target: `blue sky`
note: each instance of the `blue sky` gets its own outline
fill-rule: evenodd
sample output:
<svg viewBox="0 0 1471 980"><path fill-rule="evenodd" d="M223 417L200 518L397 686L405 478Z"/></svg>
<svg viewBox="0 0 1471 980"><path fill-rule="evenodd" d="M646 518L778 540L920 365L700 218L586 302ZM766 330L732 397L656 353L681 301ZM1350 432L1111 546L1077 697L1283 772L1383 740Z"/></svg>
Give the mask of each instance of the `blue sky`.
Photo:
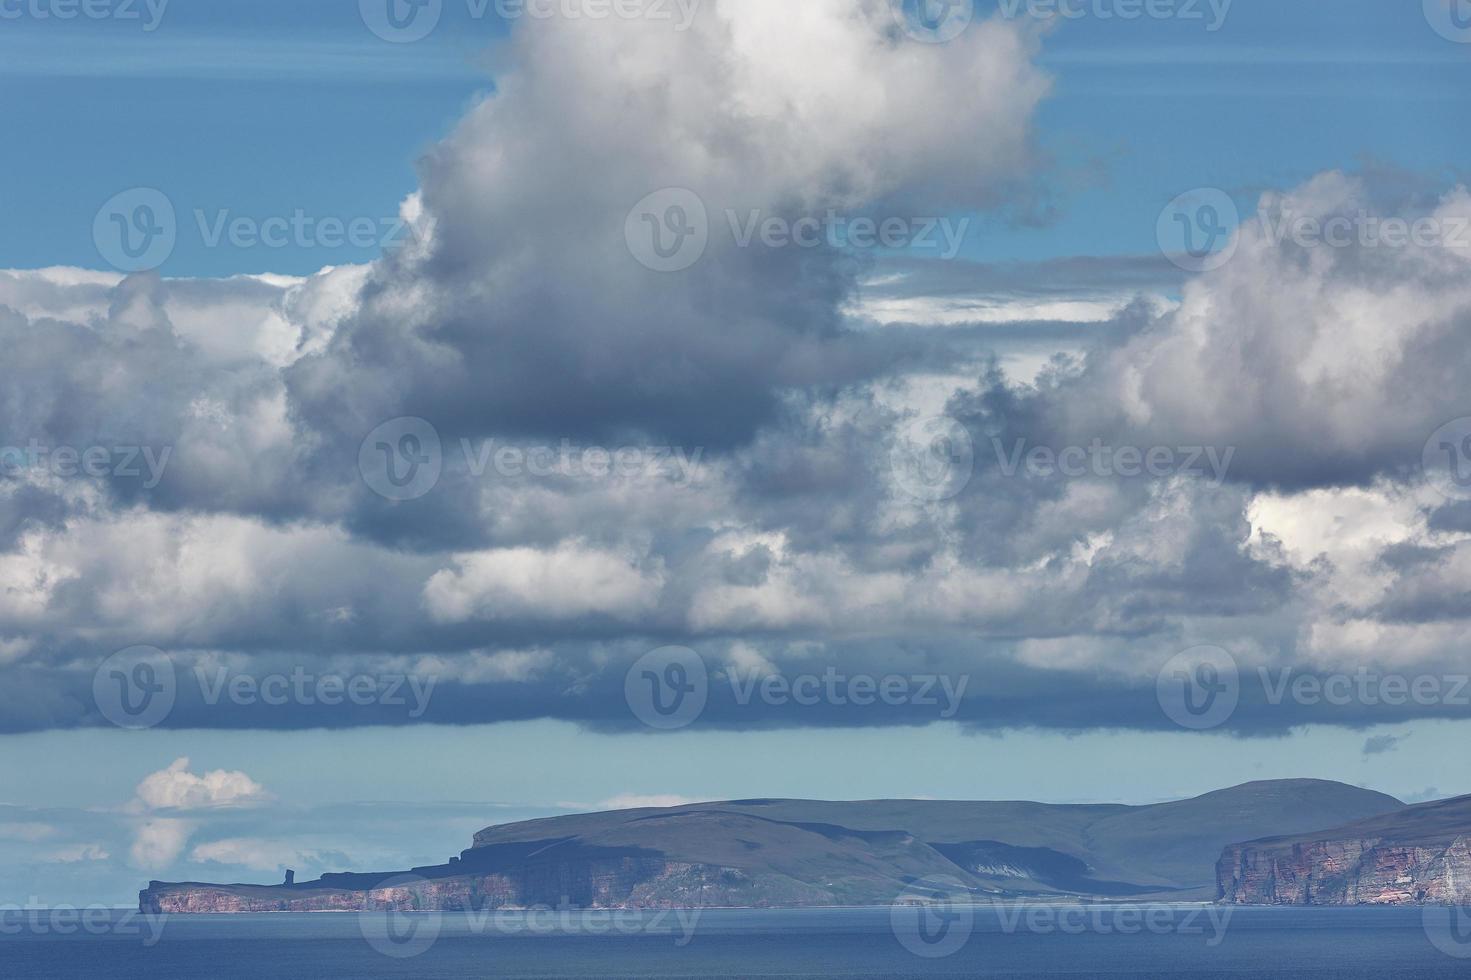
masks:
<svg viewBox="0 0 1471 980"><path fill-rule="evenodd" d="M495 44L509 29L497 16L472 17L465 3L450 2L435 33L415 44L387 44L366 29L352 3L305 4L268 0L249 6L172 0L152 33L131 22L14 21L0 35L0 67L9 95L0 105L0 125L35 137L0 149L10 192L0 196L0 266L95 265L90 221L100 203L129 186L157 186L185 213L232 214L390 217L417 183L413 165L421 152L449 131L471 100L494 85ZM964 254L987 261L1152 252L1155 214L1177 192L1201 185L1225 187L1246 207L1263 188L1289 186L1325 169L1370 165L1405 169L1445 180L1464 176L1471 136L1461 125L1424 125L1424 115L1453 119L1471 100L1463 78L1469 54L1392 5L1363 0L1332 4L1236 1L1218 32L1195 20L1066 21L1049 37L1039 62L1056 78L1056 89L1038 115L1038 140L1060 170L1048 183L1059 212L1040 229L982 215ZM195 220L164 271L177 276L221 276L246 272L311 273L324 265L371 260L377 248L208 248Z"/></svg>
<svg viewBox="0 0 1471 980"><path fill-rule="evenodd" d="M1181 279L1160 257L1155 224L1167 202L1190 188L1220 187L1248 214L1259 197L1340 169L1363 179L1375 204L1421 215L1468 178L1471 46L1440 37L1415 3L1236 0L1218 32L1195 21L1070 21L1042 34L1034 61L1051 85L1031 112L1018 91L977 92L964 74L904 94L920 113L955 119L956 168L991 166L984 134L964 133L965 120L1025 116L1025 165L945 212L974 222L958 263L936 271L935 294L865 293L933 313L944 289L1005 308L1019 293L1100 303L1090 315L1009 314L998 323L1045 327L1043 341L971 323L938 339L929 322L864 326L892 347L790 352L774 341L850 308L806 293L814 279L737 260L732 278L670 297L626 261L609 275L573 256L543 283L535 270L579 243L518 227L520 186L505 187L489 161L508 146L562 176L552 116L532 136L475 108L518 66L550 50L515 47L521 30L449 0L438 30L420 43L389 44L366 28L355 2L169 3L154 31L132 21L0 20L0 270L107 269L92 234L99 206L127 188L160 189L179 214L178 242L160 270L181 345L146 346L151 281L43 284L78 296L24 317L92 317L159 371L138 373L114 352L75 389L134 392L137 399L75 408L62 381L33 416L4 419L17 440L86 415L76 430L205 440L197 469L151 496L118 483L114 517L161 522L48 553L47 575L84 567L87 552L118 559L76 578L107 601L47 596L67 613L0 639L0 666L16 666L0 776L0 823L30 828L0 842L0 901L125 901L149 875L273 876L276 869L194 860L184 848L155 868L128 859L129 835L147 819L188 821L196 842L226 833L213 816L142 805L138 784L187 756L189 773L246 772L268 853L307 854L308 873L356 862L438 860L466 845L475 825L642 798L914 796L1153 802L1259 778L1331 777L1414 799L1471 792L1464 711L1291 718L1205 735L1174 730L1152 711L1153 666L1139 669L1147 711L1133 719L1104 661L1149 664L1192 642L1221 642L1246 663L1262 650L1311 670L1406 652L1398 670L1448 670L1465 651L1447 653L1432 580L1395 580L1371 601L1364 580L1462 549L1465 514L1398 482L1432 428L1458 413L1453 391L1428 408L1435 424L1372 438L1373 410L1301 418L1327 432L1345 417L1364 429L1321 454L1271 441L1281 419L1249 418L1224 435L1246 451L1238 500L1202 495L1177 507L1055 493L1038 516L1006 492L962 515L964 546L907 600L942 593L941 583L1008 567L1018 580L1179 522L1179 555L1164 544L1122 556L1071 606L1039 625L1007 607L983 625L950 619L934 640L910 620L856 626L854 657L955 665L971 654L1007 657L989 706L1016 714L923 725L723 723L671 734L631 733L579 698L617 703L622 661L721 613L715 587L676 624L668 605L629 598L617 568L639 563L638 587L696 591L705 581L681 562L734 538L717 571L733 584L834 542L847 563L816 563L792 575L818 595L885 590L954 540L909 514L860 530L878 491L817 492L855 485L843 447L880 445L873 420L907 397L989 433L1063 431L1086 410L1108 417L1112 389L1083 377L1074 403L1037 380L1045 356L1076 357L1103 335L1128 337L1141 313L1121 309L1137 288L1166 328ZM316 658L486 655L443 700L453 710L410 727L345 727L340 715L123 733L77 707L92 665L120 646L148 642L181 657L290 658L297 633ZM729 513L688 518L684 499L617 493L591 503L485 495L458 471L435 498L395 507L329 474L354 460L370 422L432 412L445 437L597 441L630 431L700 446L740 477L714 497ZM210 246L206 226L229 217L304 216L389 223L422 185L453 246L405 262L441 290L485 305L445 306L425 332L465 357L448 365L382 340L413 303L352 313L356 337L327 339L341 324L326 313L286 341L242 327L253 304L331 307L340 286L280 299L253 281L223 288L225 314L204 315L220 279L264 272L297 277L378 260L379 245ZM815 641L796 612L763 592L750 630L719 624L703 635L733 663L808 662ZM744 295L791 301L731 313L762 348L724 365L728 321L705 324L720 342L681 348L672 331L633 336L648 308L621 294L626 283L693 317ZM526 578L563 587L572 563L613 568L547 614L513 585L492 581L494 601L526 610L490 625L459 613L486 575L479 553L530 566ZM181 561L174 592L145 598L109 587L129 573L128 541L226 541L211 561ZM638 150L622 143L553 195L523 170L534 214L597 213L599 189L637 185L613 164ZM303 830L313 814L352 803L425 805L418 838L394 841L380 820L351 815L330 842ZM1055 544L1044 522L1067 508L1116 525ZM483 324L520 316L533 325L505 348L481 348ZM97 513L70 497L30 515L49 530ZM1374 654L1335 615L1358 602L1373 607ZM5 511L5 559L38 581L16 519ZM1336 551L1323 542L1411 519L1419 523ZM607 333L543 332L579 307ZM83 358L68 348L23 361L19 376ZM1006 589L991 579L947 602L978 607ZM1028 670L1072 672L1066 693L1044 694ZM594 74L572 48L563 67L572 87ZM119 606L152 612L153 622L126 634ZM1394 392L1446 389L1429 368ZM37 860L93 843L107 858ZM426 638L421 649L385 625L397 616ZM998 364L1019 374L994 388L975 382ZM745 384L754 364L782 379L773 389ZM664 359L702 370L668 384ZM1273 372L1246 363L1238 392ZM846 576L828 594L819 579L838 564ZM549 92L560 74L554 63L533 76ZM1080 279L1074 256L1094 261L1097 281ZM1013 523L1037 529L1035 537L1002 540ZM1183 566L1185 586L1149 591ZM139 580L176 566L159 554ZM590 353L561 371L569 345ZM170 525L203 513L223 524ZM885 187L898 199L922 180ZM1292 353L1332 360L1311 344Z"/></svg>

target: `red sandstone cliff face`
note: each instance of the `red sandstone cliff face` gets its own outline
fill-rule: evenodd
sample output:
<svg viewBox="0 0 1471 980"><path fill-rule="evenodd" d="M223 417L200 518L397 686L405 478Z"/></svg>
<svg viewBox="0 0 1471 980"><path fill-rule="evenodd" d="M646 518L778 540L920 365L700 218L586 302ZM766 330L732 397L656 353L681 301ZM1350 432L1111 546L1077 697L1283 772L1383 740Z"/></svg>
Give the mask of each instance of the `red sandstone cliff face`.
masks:
<svg viewBox="0 0 1471 980"><path fill-rule="evenodd" d="M1401 844L1374 838L1284 842L1266 841L1232 845L1226 849L1217 865L1218 900L1238 904L1295 905L1444 904L1471 902L1471 837L1458 836L1448 844L1432 843Z"/></svg>

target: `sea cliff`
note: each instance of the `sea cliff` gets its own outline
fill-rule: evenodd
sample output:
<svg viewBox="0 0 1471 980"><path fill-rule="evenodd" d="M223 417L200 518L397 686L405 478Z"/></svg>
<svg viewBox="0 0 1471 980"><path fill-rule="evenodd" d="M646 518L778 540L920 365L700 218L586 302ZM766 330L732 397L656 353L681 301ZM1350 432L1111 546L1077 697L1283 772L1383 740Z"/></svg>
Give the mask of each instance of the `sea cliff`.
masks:
<svg viewBox="0 0 1471 980"><path fill-rule="evenodd" d="M1218 900L1226 903L1273 905L1377 905L1454 904L1471 902L1471 797L1412 806L1402 811L1315 834L1261 840L1227 846L1217 865Z"/></svg>

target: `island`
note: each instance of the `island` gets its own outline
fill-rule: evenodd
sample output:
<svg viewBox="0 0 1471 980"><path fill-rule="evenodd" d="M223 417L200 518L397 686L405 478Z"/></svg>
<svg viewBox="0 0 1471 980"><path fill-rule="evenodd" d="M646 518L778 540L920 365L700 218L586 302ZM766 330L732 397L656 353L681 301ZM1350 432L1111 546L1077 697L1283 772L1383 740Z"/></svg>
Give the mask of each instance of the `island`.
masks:
<svg viewBox="0 0 1471 980"><path fill-rule="evenodd" d="M852 802L758 799L568 815L489 827L476 834L471 847L442 865L383 872L326 874L316 880L268 885L152 881L140 894L140 911L157 914L392 910L637 909L889 905L928 883L947 882L979 901L1224 902L1246 904L1316 904L1453 902L1471 900L1471 798L1412 806L1381 793L1321 779L1254 782L1188 799L1147 805L894 800Z"/></svg>

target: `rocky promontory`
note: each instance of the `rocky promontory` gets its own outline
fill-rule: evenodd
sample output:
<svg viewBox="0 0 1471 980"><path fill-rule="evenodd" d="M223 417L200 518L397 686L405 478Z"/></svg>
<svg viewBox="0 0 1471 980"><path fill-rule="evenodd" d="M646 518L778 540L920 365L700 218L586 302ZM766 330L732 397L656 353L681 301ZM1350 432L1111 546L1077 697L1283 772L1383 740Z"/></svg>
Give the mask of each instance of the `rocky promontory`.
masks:
<svg viewBox="0 0 1471 980"><path fill-rule="evenodd" d="M736 869L668 862L655 858L625 857L577 860L502 872L472 871L462 862L383 875L329 874L316 881L271 886L152 882L140 895L140 911L155 914L302 912L381 910L412 911L476 911L571 907L589 909L622 908L684 908L826 903L820 891L761 881Z"/></svg>
<svg viewBox="0 0 1471 980"><path fill-rule="evenodd" d="M1270 905L1374 905L1451 904L1471 902L1471 797L1424 804L1317 833L1259 840L1227 846L1217 866L1218 900L1228 903Z"/></svg>

